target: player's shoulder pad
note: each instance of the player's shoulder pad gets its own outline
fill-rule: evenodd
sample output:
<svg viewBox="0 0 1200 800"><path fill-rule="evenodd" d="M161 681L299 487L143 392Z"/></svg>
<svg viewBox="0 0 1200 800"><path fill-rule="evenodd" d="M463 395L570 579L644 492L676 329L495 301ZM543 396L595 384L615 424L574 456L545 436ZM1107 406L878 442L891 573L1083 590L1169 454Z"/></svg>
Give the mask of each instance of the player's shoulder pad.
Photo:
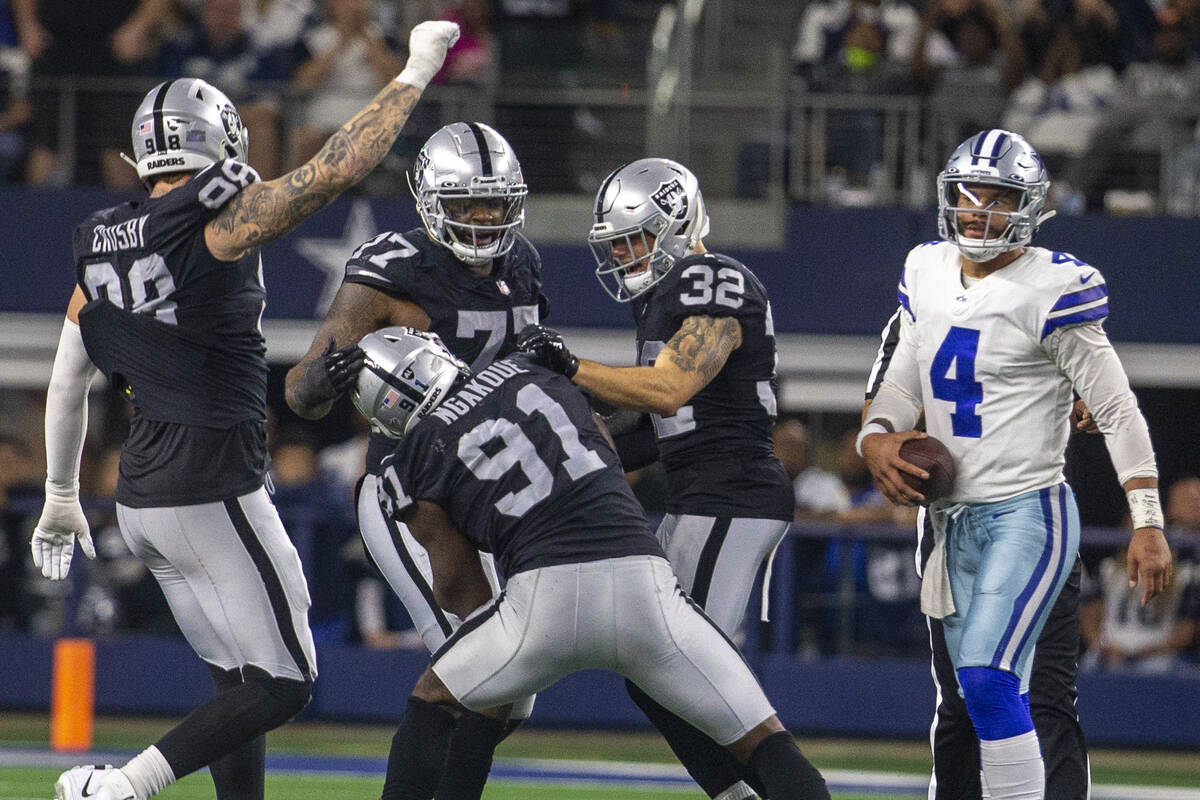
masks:
<svg viewBox="0 0 1200 800"><path fill-rule="evenodd" d="M247 186L261 181L259 174L249 164L233 159L223 159L197 172L185 185L187 191L175 190L165 196L169 198L179 192L179 201L189 201L193 199L214 216L225 204Z"/></svg>
<svg viewBox="0 0 1200 800"><path fill-rule="evenodd" d="M417 280L428 280L418 275L419 270L437 262L438 253L444 253L447 258L453 258L450 254L428 238L423 229L416 229L403 233L386 230L359 245L347 260L345 267L345 277L347 281L402 288Z"/></svg>
<svg viewBox="0 0 1200 800"><path fill-rule="evenodd" d="M542 262L540 254L532 242L519 231L515 231L511 248L503 257L506 271L512 274L529 274L533 281L540 283Z"/></svg>
<svg viewBox="0 0 1200 800"><path fill-rule="evenodd" d="M768 298L765 286L750 268L733 257L718 252L706 252L687 255L677 260L669 274L677 285L676 295L685 313L690 311L716 316L738 315L759 313L768 306ZM696 266L704 267L707 271L695 271Z"/></svg>
<svg viewBox="0 0 1200 800"><path fill-rule="evenodd" d="M1103 321L1109 314L1107 285L1100 271L1070 253L1042 250L1037 255L1047 281L1045 298L1050 305L1041 334L1043 339L1057 329L1079 324Z"/></svg>
<svg viewBox="0 0 1200 800"><path fill-rule="evenodd" d="M89 256L97 250L95 246L96 240L103 230L110 228L117 219L125 219L136 204L132 203L126 203L118 206L109 207L92 212L75 227L72 236L72 244L75 261L78 262L82 257Z"/></svg>

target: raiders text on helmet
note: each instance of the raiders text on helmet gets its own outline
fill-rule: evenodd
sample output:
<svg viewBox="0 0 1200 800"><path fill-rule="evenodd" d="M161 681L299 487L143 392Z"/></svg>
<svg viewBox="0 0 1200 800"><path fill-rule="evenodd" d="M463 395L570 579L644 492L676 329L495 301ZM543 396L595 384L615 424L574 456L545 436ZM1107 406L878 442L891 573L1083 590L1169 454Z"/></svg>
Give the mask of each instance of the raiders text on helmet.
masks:
<svg viewBox="0 0 1200 800"><path fill-rule="evenodd" d="M668 273L676 260L691 251L708 232L709 221L696 176L684 166L665 158L649 158L632 162L612 172L601 185L594 210L595 223L588 234L588 241L598 265L596 275L607 292L619 302L626 302L646 291ZM625 246L626 251L619 262L613 251L614 244ZM644 257L634 258L635 243L641 244L646 250Z"/></svg>
<svg viewBox="0 0 1200 800"><path fill-rule="evenodd" d="M481 265L508 252L512 247L516 230L523 226L525 198L528 192L517 157L508 143L497 131L483 123L456 122L441 128L428 139L418 154L410 183L422 221L431 238L452 251L460 260L473 265ZM445 203L479 198L500 200L503 204L503 215L500 224L486 225L454 220Z"/></svg>
<svg viewBox="0 0 1200 800"><path fill-rule="evenodd" d="M1053 216L1054 211L1044 212L1050 181L1040 156L1022 136L1005 130L993 129L979 132L958 146L937 178L939 213L938 225L941 238L954 243L966 258L976 262L985 262L1000 254L1028 244L1041 223ZM959 205L961 189L978 185L1005 188L1019 192L1016 210L1009 212ZM986 234L981 238L968 237L960 230L958 214L967 212L987 213Z"/></svg>
<svg viewBox="0 0 1200 800"><path fill-rule="evenodd" d="M369 422L372 430L393 438L399 438L409 431L418 421L442 402L458 379L469 375L469 367L449 351L435 334L404 327L387 327L367 335L358 343L365 355L364 363L351 394L353 403Z"/></svg>
<svg viewBox="0 0 1200 800"><path fill-rule="evenodd" d="M161 173L199 170L228 157L245 162L248 154L248 134L234 106L222 92L201 79L176 79L159 84L146 95L135 113L132 125L132 142L138 175L143 180Z"/></svg>

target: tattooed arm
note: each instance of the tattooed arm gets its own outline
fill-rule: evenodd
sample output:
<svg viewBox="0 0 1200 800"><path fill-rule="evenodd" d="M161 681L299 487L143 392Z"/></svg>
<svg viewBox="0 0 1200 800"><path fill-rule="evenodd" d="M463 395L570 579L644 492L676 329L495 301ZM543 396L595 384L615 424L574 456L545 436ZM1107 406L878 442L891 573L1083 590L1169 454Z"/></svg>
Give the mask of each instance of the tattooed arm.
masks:
<svg viewBox="0 0 1200 800"><path fill-rule="evenodd" d="M392 298L373 288L356 283L342 283L324 320L320 326L308 351L299 363L288 371L285 381L285 398L289 407L299 416L310 419L318 419L326 415L337 398L315 401L302 389L311 383L306 377L310 370L324 368L321 359L332 340L335 349L355 344L365 335L386 326L401 325L426 330L430 321L428 316L417 304Z"/></svg>
<svg viewBox="0 0 1200 800"><path fill-rule="evenodd" d="M652 367L612 367L581 358L579 368L573 378L574 382L612 405L671 416L719 373L731 353L742 344L741 324L735 319L728 317L689 316L657 357Z"/></svg>
<svg viewBox="0 0 1200 800"><path fill-rule="evenodd" d="M410 36L410 56L404 71L380 91L367 106L331 136L313 158L289 173L269 182L251 184L230 200L206 227L205 238L210 252L221 261L235 261L250 250L283 235L370 173L392 147L428 81L442 64L447 49L458 38L458 26L449 22L429 22L416 26Z"/></svg>

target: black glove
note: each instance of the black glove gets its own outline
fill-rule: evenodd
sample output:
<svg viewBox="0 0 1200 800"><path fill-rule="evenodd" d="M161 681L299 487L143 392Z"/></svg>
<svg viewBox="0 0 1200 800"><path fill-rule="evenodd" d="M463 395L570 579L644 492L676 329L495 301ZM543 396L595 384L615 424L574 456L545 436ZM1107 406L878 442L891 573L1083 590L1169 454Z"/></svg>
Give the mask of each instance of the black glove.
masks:
<svg viewBox="0 0 1200 800"><path fill-rule="evenodd" d="M516 349L531 355L535 363L561 374L571 379L579 369L579 359L572 354L557 331L541 325L528 325L517 336Z"/></svg>
<svg viewBox="0 0 1200 800"><path fill-rule="evenodd" d="M353 385L364 362L365 354L356 343L339 349L335 347L335 341L331 338L325 351L309 365L297 389L297 394L306 406L317 406L336 399Z"/></svg>

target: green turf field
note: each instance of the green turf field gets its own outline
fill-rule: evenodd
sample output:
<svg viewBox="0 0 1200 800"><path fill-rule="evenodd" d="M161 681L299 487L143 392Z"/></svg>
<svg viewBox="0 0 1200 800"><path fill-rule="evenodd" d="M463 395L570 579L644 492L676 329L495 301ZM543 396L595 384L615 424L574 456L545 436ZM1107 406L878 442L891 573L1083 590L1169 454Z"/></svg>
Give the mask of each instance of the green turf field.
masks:
<svg viewBox="0 0 1200 800"><path fill-rule="evenodd" d="M654 733L521 730L500 745L496 759L578 759L673 764L672 755L659 737ZM905 775L924 775L929 767L928 744L918 741L815 739L801 739L802 750L822 770L860 770ZM1200 761L1192 752L1092 750L1094 783L1200 789ZM385 758L393 730L390 726L307 722L292 722L267 737L270 752ZM621 798L703 798L701 791L565 786L515 782L490 782L484 800L617 800ZM267 796L292 800L328 800L335 797L376 798L381 787L381 778L273 772L267 776ZM129 751L145 747L170 726L172 720L104 717L96 720L94 748L98 751ZM48 767L0 766L0 800L21 800L50 797L52 784L61 769ZM49 732L45 715L4 712L0 717L0 747L45 748ZM179 782L160 795L167 800L213 800L212 783L206 774L197 774ZM881 795L834 794L835 800L879 800Z"/></svg>

